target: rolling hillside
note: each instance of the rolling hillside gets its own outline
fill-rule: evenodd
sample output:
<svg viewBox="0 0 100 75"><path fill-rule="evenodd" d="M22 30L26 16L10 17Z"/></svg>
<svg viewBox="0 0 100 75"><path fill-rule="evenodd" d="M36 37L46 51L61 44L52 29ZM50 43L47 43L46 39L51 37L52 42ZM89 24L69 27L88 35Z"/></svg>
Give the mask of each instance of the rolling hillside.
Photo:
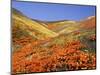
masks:
<svg viewBox="0 0 100 75"><path fill-rule="evenodd" d="M90 29L96 28L96 17L95 16L91 16L86 19L81 21L80 23L83 28Z"/></svg>
<svg viewBox="0 0 100 75"><path fill-rule="evenodd" d="M26 31L28 34L34 37L34 36L40 39L42 38L43 39L43 38L54 37L57 36L58 34L48 29L45 26L42 25L36 21L29 19L29 18L25 16L20 12L18 10L13 9L13 12L12 12L13 14L12 14L13 24L12 25L15 26L13 28L16 27L16 28L20 28L20 30L24 30L24 33ZM35 34L37 34L36 36ZM34 34L34 33L36 33ZM39 37L39 36L41 36ZM35 32L34 32L35 31ZM38 36L38 37L37 37ZM42 36L42 37L41 37Z"/></svg>
<svg viewBox="0 0 100 75"><path fill-rule="evenodd" d="M94 16L90 17L87 18L87 19L79 21L80 22L66 20L51 22L46 22L28 18L19 11L15 9L13 9L12 14L12 74L26 73L47 72L63 71L80 70L85 70L96 69L96 27L95 18Z"/></svg>

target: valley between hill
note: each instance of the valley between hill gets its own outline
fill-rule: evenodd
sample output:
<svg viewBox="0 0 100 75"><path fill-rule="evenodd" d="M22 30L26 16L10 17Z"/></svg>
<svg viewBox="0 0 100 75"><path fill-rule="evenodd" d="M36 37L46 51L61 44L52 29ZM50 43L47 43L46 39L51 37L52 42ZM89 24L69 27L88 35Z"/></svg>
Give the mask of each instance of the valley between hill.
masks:
<svg viewBox="0 0 100 75"><path fill-rule="evenodd" d="M13 9L12 14L12 72L13 74L24 73L44 72L66 71L77 70L85 70L96 69L96 17L94 16L87 18L78 22L76 21L72 21L66 20L51 22L46 22L28 18L19 11L15 9Z"/></svg>

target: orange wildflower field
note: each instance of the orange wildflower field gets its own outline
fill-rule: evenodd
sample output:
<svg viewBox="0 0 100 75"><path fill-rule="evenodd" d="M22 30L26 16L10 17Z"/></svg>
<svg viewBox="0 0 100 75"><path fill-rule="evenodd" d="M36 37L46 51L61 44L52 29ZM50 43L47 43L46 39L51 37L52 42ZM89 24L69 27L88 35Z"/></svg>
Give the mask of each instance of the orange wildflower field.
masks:
<svg viewBox="0 0 100 75"><path fill-rule="evenodd" d="M51 72L66 71L86 70L91 70L96 69L96 16L90 16L80 21L64 20L50 22L37 20L36 19L32 19L28 17L20 11L14 8L12 8L12 65L12 74L31 73Z"/></svg>

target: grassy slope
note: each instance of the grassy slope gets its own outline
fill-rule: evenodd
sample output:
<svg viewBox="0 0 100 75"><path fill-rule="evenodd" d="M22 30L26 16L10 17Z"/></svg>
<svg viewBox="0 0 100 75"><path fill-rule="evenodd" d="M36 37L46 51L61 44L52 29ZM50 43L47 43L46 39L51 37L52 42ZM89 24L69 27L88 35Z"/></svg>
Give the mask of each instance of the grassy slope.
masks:
<svg viewBox="0 0 100 75"><path fill-rule="evenodd" d="M74 21L69 21L65 20L63 21L58 21L52 22L48 22L48 28L52 29L52 30L57 32L72 25L76 24L76 22Z"/></svg>
<svg viewBox="0 0 100 75"><path fill-rule="evenodd" d="M54 37L58 35L58 34L48 29L39 23L28 18L19 13L18 14L14 12L12 16L13 22L14 20L20 23L18 24L19 23L15 24L18 26L16 27L20 26L20 29L34 30L37 32L42 34L46 36L47 37ZM30 32L29 34L31 34L31 32L32 31L27 31Z"/></svg>
<svg viewBox="0 0 100 75"><path fill-rule="evenodd" d="M95 51L96 47L95 49L95 45L96 41L95 40L93 41L89 39L90 36L95 35L95 23L96 25L95 21L95 17L92 17L92 18L84 20L80 22L75 22L71 21L71 22L66 21L60 22L53 22L48 25L52 24L50 25L54 27L53 28L55 27L56 29L59 28L57 29L61 28L63 28L58 31L55 32L58 32L60 34L62 35L55 38L54 39L50 44L63 44L68 41L79 40L84 44L88 46L85 50L84 48L85 51L86 49L89 50ZM64 28L61 27L65 26L64 27Z"/></svg>

